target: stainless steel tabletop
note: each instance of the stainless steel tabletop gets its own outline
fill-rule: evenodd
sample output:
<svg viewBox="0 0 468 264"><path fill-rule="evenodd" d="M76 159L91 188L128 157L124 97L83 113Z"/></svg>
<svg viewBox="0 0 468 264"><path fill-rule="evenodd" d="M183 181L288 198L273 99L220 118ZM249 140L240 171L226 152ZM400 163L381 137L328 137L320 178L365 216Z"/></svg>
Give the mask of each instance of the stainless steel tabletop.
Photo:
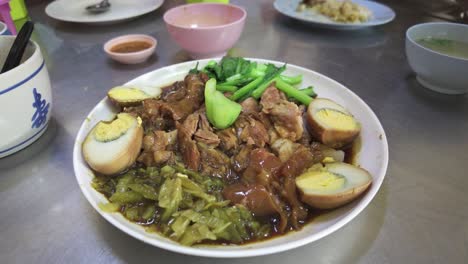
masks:
<svg viewBox="0 0 468 264"><path fill-rule="evenodd" d="M79 126L93 106L106 95L108 89L154 69L188 60L186 53L182 52L169 37L162 19L163 12L182 1L168 1L158 10L135 20L113 25L96 26L62 23L49 18L43 13L46 3L37 0L29 5L30 16L37 23L34 37L42 47L53 86L54 109L50 126L42 138L25 150L0 160L0 263L219 263L407 263L468 263L468 96L448 96L428 91L417 83L405 57L404 42L406 29L413 24L435 20L423 14L415 1L385 1L397 11L396 20L388 25L361 31L343 32L317 29L291 20L280 15L272 7L272 1L239 1L231 2L243 5L248 9L247 25L232 53L238 55L278 60L306 67L326 75L344 84L367 102L381 120L389 139L390 161L385 182L375 198L365 210L349 224L331 235L314 243L287 252L255 258L220 260L179 255L143 243L123 233L104 220L88 203L82 194L75 179L72 166L72 148ZM108 59L102 50L103 43L110 38L127 33L145 33L156 37L159 41L156 54L146 63L133 66L120 65Z"/></svg>

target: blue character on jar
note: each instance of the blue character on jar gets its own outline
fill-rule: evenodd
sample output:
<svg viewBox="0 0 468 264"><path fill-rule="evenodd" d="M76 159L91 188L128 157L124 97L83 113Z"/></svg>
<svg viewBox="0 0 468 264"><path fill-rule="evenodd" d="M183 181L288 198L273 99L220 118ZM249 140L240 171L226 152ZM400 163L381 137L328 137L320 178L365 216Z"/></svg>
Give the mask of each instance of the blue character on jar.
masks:
<svg viewBox="0 0 468 264"><path fill-rule="evenodd" d="M50 104L44 99L41 100L42 96L37 90L35 87L33 90L34 103L31 105L36 109L33 115L31 120L32 124L32 128L38 128L40 127L46 122Z"/></svg>

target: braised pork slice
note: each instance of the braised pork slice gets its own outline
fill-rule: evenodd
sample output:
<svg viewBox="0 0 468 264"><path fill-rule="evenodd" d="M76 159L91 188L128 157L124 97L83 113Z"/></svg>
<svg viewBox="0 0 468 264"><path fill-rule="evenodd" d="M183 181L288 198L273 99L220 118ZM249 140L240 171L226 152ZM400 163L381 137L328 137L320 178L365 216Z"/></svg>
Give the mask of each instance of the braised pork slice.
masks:
<svg viewBox="0 0 468 264"><path fill-rule="evenodd" d="M255 149L250 153L249 163L247 167L242 175L242 181L251 184L260 184L264 186L269 186L274 179L277 178L277 175L282 165L281 161L272 153L263 148Z"/></svg>
<svg viewBox="0 0 468 264"><path fill-rule="evenodd" d="M151 132L145 135L143 139L143 150L138 159L141 162L148 166L158 165L167 162L176 155L172 151L172 146L176 144L177 130L175 130L168 132L158 130L158 131Z"/></svg>
<svg viewBox="0 0 468 264"><path fill-rule="evenodd" d="M232 161L233 167L234 170L239 173L243 171L247 168L249 164L249 160L253 147L250 145L242 145L240 148L239 152L234 156Z"/></svg>
<svg viewBox="0 0 468 264"><path fill-rule="evenodd" d="M199 114L198 130L196 131L194 135L194 139L198 142L200 142L208 145L213 147L217 147L220 143L220 140L217 134L213 132L213 129L210 124L206 116L206 114L205 109L201 109L197 111Z"/></svg>
<svg viewBox="0 0 468 264"><path fill-rule="evenodd" d="M268 132L263 124L252 116L251 115L241 114L236 121L234 125L236 129L237 136L240 141L246 143L247 145L251 145L259 147L263 147L269 143L269 137Z"/></svg>
<svg viewBox="0 0 468 264"><path fill-rule="evenodd" d="M308 131L307 111L307 107L303 105L299 106L299 110L300 110L303 122L303 130L302 137L296 142L303 145L306 146L310 145L312 141L312 137Z"/></svg>
<svg viewBox="0 0 468 264"><path fill-rule="evenodd" d="M271 148L274 152L279 157L282 162L286 162L293 154L300 145L300 144L292 142L291 140L282 138L279 138L271 144Z"/></svg>
<svg viewBox="0 0 468 264"><path fill-rule="evenodd" d="M196 141L201 142L205 144L210 145L215 147L219 145L220 141L219 137L213 132L207 130L203 130L199 129L194 135Z"/></svg>
<svg viewBox="0 0 468 264"><path fill-rule="evenodd" d="M200 161L200 153L197 147L196 143L192 138L197 129L199 118L199 113L193 113L187 117L183 123L178 127L178 133L177 137L179 150L182 155L183 160L185 165L190 169L195 171L199 171Z"/></svg>
<svg viewBox="0 0 468 264"><path fill-rule="evenodd" d="M242 112L246 114L253 113L257 113L260 111L260 107L257 101L257 100L252 97L250 97L241 102L242 110Z"/></svg>
<svg viewBox="0 0 468 264"><path fill-rule="evenodd" d="M217 132L216 133L220 140L220 148L224 151L229 151L237 148L238 144L238 140L234 128L230 127L219 131Z"/></svg>
<svg viewBox="0 0 468 264"><path fill-rule="evenodd" d="M198 111L200 114L200 118L198 126L200 130L205 130L213 132L213 129L210 124L207 118L206 113L206 109L204 108Z"/></svg>
<svg viewBox="0 0 468 264"><path fill-rule="evenodd" d="M201 174L221 178L231 182L232 179L237 177L232 170L230 164L230 159L226 154L219 150L200 142L198 142L197 145L200 153L201 165Z"/></svg>
<svg viewBox="0 0 468 264"><path fill-rule="evenodd" d="M167 115L171 116L176 121L180 120L184 120L188 115L194 112L199 109L202 104L204 100L204 82L199 75L195 74L190 74L185 77L184 81L184 85L178 88L179 89L185 88L185 92L179 92L175 95L170 94L172 93L167 93L166 98L172 101L167 101L161 106L161 110ZM180 98L180 94L185 94L181 99L176 101L175 99Z"/></svg>
<svg viewBox="0 0 468 264"><path fill-rule="evenodd" d="M289 139L293 141L297 141L301 138L304 131L303 126L303 121L300 109L295 103L290 102L286 99L284 94L274 87L272 86L265 90L261 98L260 104L262 105L262 111L270 116L273 123L275 129L280 137Z"/></svg>
<svg viewBox="0 0 468 264"><path fill-rule="evenodd" d="M170 130L174 129L174 121L171 119L165 119L160 110L162 105L164 104L162 101L154 99L147 99L142 102L142 105L133 107L125 107L123 112L129 113L133 115L141 118L143 122L143 126L146 131L165 130Z"/></svg>
<svg viewBox="0 0 468 264"><path fill-rule="evenodd" d="M161 94L160 98L164 101L169 103L179 101L183 99L186 95L187 94L187 90L185 84L186 83L182 81L178 81L173 84L168 86L161 89Z"/></svg>
<svg viewBox="0 0 468 264"><path fill-rule="evenodd" d="M311 167L316 161L314 155L311 150L301 145L296 150L283 165L281 169L281 174L283 177L283 196L285 197L291 208L290 221L291 225L296 229L299 228L300 222L305 220L307 216L307 210L299 200L295 182L295 178L303 173L307 169Z"/></svg>
<svg viewBox="0 0 468 264"><path fill-rule="evenodd" d="M245 206L253 213L258 216L265 216L277 213L281 213L282 209L281 209L279 204L275 200L275 198L264 186L256 184L245 185L243 184L234 184L228 186L224 188L223 193L223 197L228 200L230 200L232 204L241 204Z"/></svg>

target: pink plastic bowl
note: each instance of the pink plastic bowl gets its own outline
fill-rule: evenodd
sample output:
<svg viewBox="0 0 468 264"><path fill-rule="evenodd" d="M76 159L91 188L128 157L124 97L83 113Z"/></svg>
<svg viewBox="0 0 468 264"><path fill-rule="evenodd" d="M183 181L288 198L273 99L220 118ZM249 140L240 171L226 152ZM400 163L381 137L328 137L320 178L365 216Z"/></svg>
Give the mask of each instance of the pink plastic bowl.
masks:
<svg viewBox="0 0 468 264"><path fill-rule="evenodd" d="M178 45L188 52L191 57L195 59L218 57L225 55L227 50L231 48L238 40L243 30L247 13L243 8L233 5L210 3L199 3L179 6L168 10L164 15L164 20L171 36Z"/></svg>

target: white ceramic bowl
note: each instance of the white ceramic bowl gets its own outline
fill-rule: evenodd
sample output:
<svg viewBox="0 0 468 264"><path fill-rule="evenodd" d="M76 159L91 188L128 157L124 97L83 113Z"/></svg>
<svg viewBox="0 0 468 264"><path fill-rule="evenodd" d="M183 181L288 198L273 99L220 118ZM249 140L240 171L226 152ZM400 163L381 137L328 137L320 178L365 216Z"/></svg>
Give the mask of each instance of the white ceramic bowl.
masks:
<svg viewBox="0 0 468 264"><path fill-rule="evenodd" d="M417 75L417 80L425 87L438 92L448 94L462 94L468 92L468 59L449 56L426 48L416 43L416 40L427 37L431 37L461 41L468 43L468 25L444 22L427 23L418 24L408 29L406 33L406 54L411 67Z"/></svg>
<svg viewBox="0 0 468 264"><path fill-rule="evenodd" d="M141 34L134 34L130 35L125 35L118 37L112 39L106 42L104 46L104 50L109 57L121 63L128 64L136 64L141 63L147 60L155 51L157 43L156 39L150 36ZM142 41L151 44L149 48L139 51L135 52L123 53L113 52L112 49L114 46L125 43L131 42L133 41Z"/></svg>
<svg viewBox="0 0 468 264"><path fill-rule="evenodd" d="M323 75L304 68L288 64L285 74L291 75L302 74L304 85L314 85L319 96L332 99L347 108L362 123L362 146L357 158L357 164L368 170L373 175L373 183L368 191L361 198L350 204L318 218L298 232L291 232L284 236L261 242L239 246L221 246L189 247L183 246L169 239L153 233L146 233L142 227L128 221L118 213L106 213L99 209L98 204L107 202L106 198L91 187L91 182L94 177L93 173L86 164L82 156L82 143L91 128L101 120L111 120L117 112L107 98L100 101L84 121L76 137L73 156L75 174L81 190L92 206L109 222L124 232L140 240L152 245L172 251L186 254L211 257L242 257L262 255L275 253L298 247L317 240L328 235L343 226L354 218L368 205L379 189L384 179L388 162L388 147L385 133L377 117L365 102L351 91L335 81ZM143 75L126 84L135 86L160 84L164 85L183 78L196 63L192 61L162 68ZM284 64L283 62L255 59L249 59L263 63L273 63L279 66ZM210 60L199 60L201 68Z"/></svg>
<svg viewBox="0 0 468 264"><path fill-rule="evenodd" d="M39 47L35 42L30 42L27 47L21 64L15 68L0 75L0 158L6 156L22 149L31 144L43 134L47 127L51 115L52 107L52 98L50 81L46 66ZM11 36L0 36L0 67L2 67L15 37Z"/></svg>

